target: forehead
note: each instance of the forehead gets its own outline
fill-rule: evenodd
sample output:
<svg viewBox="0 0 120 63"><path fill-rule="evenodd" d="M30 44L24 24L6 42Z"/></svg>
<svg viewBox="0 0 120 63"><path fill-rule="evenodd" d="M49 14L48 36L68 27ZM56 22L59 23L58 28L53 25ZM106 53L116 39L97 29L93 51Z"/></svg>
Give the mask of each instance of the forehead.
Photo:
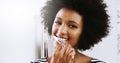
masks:
<svg viewBox="0 0 120 63"><path fill-rule="evenodd" d="M65 20L77 21L81 21L82 20L82 16L77 12L73 10L65 8L63 8L59 10L56 16L57 17L58 17Z"/></svg>

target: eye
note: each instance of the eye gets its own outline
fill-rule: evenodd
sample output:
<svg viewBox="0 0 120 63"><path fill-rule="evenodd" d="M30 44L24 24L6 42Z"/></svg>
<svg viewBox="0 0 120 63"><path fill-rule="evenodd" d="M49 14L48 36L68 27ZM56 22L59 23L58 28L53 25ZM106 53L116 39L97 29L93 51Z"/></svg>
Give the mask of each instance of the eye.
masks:
<svg viewBox="0 0 120 63"><path fill-rule="evenodd" d="M63 23L60 21L55 21L55 24L60 25Z"/></svg>
<svg viewBox="0 0 120 63"><path fill-rule="evenodd" d="M68 26L71 28L74 29L79 28L75 25L72 24Z"/></svg>

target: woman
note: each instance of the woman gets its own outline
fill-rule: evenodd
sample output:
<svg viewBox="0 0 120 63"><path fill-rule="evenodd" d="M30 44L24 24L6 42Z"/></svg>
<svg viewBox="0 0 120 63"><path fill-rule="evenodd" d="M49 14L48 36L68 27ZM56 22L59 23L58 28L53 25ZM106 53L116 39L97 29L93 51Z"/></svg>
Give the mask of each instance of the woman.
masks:
<svg viewBox="0 0 120 63"><path fill-rule="evenodd" d="M102 38L106 36L108 33L108 29L109 25L108 16L105 9L106 8L106 4L104 4L102 0L49 0L46 5L42 10L42 16L43 20L42 22L44 23L45 27L48 31L49 35L50 35L54 38L54 42L56 46L55 45L55 49L51 57L48 57L48 62L51 63L101 63L99 62L104 63L103 61L100 61L91 57L85 55L77 51L79 50L84 51L88 49L89 49L99 42L100 42Z"/></svg>

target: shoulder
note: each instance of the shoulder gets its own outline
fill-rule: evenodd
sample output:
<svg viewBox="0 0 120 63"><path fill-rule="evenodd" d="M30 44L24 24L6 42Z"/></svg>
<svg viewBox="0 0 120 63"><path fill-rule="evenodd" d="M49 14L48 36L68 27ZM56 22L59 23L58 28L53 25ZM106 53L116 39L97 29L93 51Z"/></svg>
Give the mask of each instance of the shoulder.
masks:
<svg viewBox="0 0 120 63"><path fill-rule="evenodd" d="M89 63L106 63L106 62L93 58L91 58L91 62Z"/></svg>

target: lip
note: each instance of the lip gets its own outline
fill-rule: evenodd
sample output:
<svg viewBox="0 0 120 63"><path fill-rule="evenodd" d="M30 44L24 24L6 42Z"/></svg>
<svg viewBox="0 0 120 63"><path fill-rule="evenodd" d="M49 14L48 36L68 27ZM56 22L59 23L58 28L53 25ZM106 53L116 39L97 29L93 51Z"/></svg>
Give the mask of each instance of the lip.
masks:
<svg viewBox="0 0 120 63"><path fill-rule="evenodd" d="M58 42L65 42L69 39L64 38L60 38L55 36L52 37Z"/></svg>

